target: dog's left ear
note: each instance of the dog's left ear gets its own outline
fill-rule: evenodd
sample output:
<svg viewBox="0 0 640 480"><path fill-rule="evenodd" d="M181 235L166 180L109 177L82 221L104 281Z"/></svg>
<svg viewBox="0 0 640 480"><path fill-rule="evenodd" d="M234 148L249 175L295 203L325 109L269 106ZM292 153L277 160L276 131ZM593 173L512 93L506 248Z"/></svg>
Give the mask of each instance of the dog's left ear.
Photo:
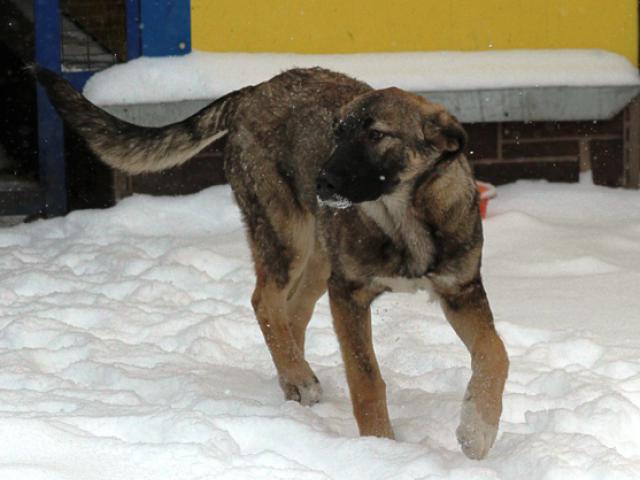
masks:
<svg viewBox="0 0 640 480"><path fill-rule="evenodd" d="M423 129L426 142L432 145L441 152L450 155L455 155L460 152L465 148L467 141L467 134L462 126L455 117L446 111L441 111L425 120Z"/></svg>

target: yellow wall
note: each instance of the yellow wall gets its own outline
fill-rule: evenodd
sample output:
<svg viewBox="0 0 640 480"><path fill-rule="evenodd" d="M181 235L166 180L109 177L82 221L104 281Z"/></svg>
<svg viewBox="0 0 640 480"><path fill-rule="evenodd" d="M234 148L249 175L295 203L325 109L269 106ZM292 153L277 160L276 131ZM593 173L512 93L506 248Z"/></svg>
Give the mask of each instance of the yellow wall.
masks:
<svg viewBox="0 0 640 480"><path fill-rule="evenodd" d="M192 43L194 49L214 51L341 53L388 51L476 50L524 48L601 48L623 54L634 63L638 64L638 16L636 0L301 0L192 0Z"/></svg>

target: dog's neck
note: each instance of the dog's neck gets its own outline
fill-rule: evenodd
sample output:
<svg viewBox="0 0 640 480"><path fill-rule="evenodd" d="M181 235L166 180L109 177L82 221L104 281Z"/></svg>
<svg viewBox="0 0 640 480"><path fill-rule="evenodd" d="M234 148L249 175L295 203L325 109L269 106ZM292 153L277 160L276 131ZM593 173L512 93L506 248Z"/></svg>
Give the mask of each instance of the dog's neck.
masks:
<svg viewBox="0 0 640 480"><path fill-rule="evenodd" d="M407 182L389 195L385 195L374 201L361 203L359 207L363 213L377 224L383 232L389 236L397 246L407 252L407 261L405 267L407 276L412 278L425 275L435 253L435 248L428 230L424 224L417 215L413 205L412 198L414 191L414 184Z"/></svg>

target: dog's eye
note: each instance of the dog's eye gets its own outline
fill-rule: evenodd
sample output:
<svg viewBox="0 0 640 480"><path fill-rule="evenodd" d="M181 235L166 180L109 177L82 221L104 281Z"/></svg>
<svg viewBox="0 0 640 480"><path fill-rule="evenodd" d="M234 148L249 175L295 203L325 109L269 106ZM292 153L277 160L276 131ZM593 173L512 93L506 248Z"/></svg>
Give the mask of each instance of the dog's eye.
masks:
<svg viewBox="0 0 640 480"><path fill-rule="evenodd" d="M378 130L372 129L371 128L368 132L368 139L374 142L377 142L381 140L386 136L387 136L387 133Z"/></svg>

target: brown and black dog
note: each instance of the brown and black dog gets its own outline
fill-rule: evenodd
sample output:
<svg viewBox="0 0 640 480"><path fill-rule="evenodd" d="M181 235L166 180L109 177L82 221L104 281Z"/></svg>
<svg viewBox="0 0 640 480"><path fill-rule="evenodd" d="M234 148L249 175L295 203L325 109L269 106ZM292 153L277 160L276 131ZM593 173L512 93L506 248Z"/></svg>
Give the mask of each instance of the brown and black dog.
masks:
<svg viewBox="0 0 640 480"><path fill-rule="evenodd" d="M118 120L92 104L54 73L35 67L33 71L66 123L78 132L101 159L113 167L133 174L163 170L183 163L211 143L219 141L225 153L225 171L243 215L254 260L257 280L251 303L274 362L285 397L309 405L320 401L321 386L304 356L305 331L317 300L328 289L331 310L343 357L355 416L361 434L394 438L386 403L386 393L372 345L370 303L386 291L429 289L440 299L445 315L471 354L472 375L463 402L457 437L466 456L483 459L495 440L502 408L502 394L508 370L508 357L496 330L480 275L482 232L475 182L462 150L467 137L460 123L442 107L396 88L377 90L344 75L317 68L289 70L266 82L230 93L183 121L160 128L144 128Z"/></svg>

